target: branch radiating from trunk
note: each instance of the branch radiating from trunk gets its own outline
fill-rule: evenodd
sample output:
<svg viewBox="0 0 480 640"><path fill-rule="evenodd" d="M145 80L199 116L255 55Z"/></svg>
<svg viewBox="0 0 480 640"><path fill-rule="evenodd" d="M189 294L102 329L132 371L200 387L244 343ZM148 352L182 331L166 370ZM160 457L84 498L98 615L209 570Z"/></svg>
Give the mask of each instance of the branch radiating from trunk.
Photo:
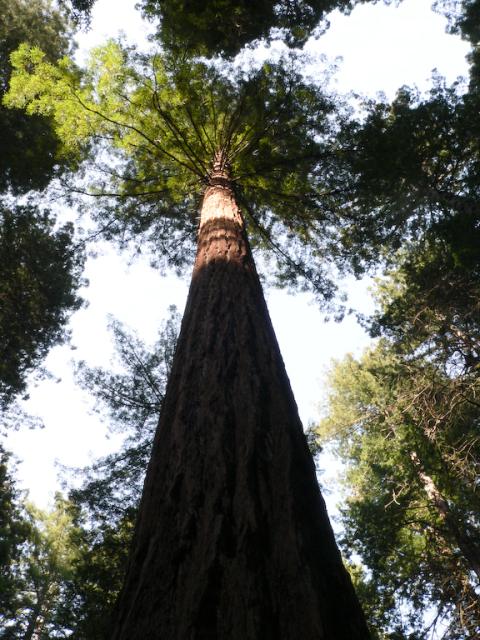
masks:
<svg viewBox="0 0 480 640"><path fill-rule="evenodd" d="M248 244L240 210L236 204L227 171L217 163L204 196L198 240L198 250L181 331L147 473L127 576L116 610L113 640L365 640L370 637L349 577L342 564L318 485L314 468Z"/></svg>

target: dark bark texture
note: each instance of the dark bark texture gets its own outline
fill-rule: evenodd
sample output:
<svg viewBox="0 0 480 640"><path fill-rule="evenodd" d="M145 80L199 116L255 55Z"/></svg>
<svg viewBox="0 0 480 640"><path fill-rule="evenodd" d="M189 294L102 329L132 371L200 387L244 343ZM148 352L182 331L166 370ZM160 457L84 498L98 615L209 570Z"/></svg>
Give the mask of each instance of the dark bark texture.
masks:
<svg viewBox="0 0 480 640"><path fill-rule="evenodd" d="M370 637L349 577L342 564L317 482L314 468L243 227L228 180L218 179L207 189L202 210L197 257L177 349L146 478L127 577L117 606L113 640L363 640Z"/></svg>

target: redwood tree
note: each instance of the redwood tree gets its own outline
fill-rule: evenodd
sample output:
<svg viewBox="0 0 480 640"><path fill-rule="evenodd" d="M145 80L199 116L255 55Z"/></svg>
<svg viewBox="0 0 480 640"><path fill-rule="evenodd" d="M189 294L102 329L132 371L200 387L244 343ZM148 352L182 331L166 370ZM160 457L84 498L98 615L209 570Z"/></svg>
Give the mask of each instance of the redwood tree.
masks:
<svg viewBox="0 0 480 640"><path fill-rule="evenodd" d="M67 155L84 155L95 163L106 145L116 153L117 163L95 167L110 180L100 179L96 194L117 199L99 209L109 234L153 228L150 238L172 250L182 233L193 230L196 201L201 203L197 253L189 296L148 470L126 580L116 611L113 639L265 639L352 640L368 637L368 631L349 578L341 563L291 390L271 324L246 236L245 215L256 246L274 248L279 256L280 280L300 279L328 297L333 293L319 260L332 234L328 207L336 192L335 157L331 150L334 104L317 88L305 82L292 59L266 65L249 75L225 67L216 70L201 64L174 63L166 57L136 58L113 43L100 50L84 75L65 59L54 68L37 49L22 48L14 61L17 71L10 96L11 105L26 106L30 113L46 113L55 121ZM171 261L178 265L186 257L175 251Z"/></svg>
<svg viewBox="0 0 480 640"><path fill-rule="evenodd" d="M197 255L179 341L147 473L128 572L117 610L114 638L227 638L231 639L366 638L368 633L348 576L342 564L318 486L313 465L247 241L242 214L235 199L231 178L223 156L219 154L204 195L199 226Z"/></svg>

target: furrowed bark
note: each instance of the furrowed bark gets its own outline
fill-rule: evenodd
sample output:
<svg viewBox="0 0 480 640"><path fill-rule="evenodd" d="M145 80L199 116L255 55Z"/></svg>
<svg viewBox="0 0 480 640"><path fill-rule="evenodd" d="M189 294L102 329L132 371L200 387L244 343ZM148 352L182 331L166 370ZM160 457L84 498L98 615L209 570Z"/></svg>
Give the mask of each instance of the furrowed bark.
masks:
<svg viewBox="0 0 480 640"><path fill-rule="evenodd" d="M370 637L349 577L342 564L318 485L314 468L247 241L243 223L226 172L217 171L204 195L198 241L198 251L181 331L147 473L127 576L117 607L113 640L363 640Z"/></svg>

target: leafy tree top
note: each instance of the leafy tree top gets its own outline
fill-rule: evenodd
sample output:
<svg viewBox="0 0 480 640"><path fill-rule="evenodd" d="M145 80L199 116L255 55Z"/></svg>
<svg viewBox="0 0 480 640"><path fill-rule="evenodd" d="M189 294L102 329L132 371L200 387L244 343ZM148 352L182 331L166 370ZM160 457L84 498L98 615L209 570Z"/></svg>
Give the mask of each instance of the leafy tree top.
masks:
<svg viewBox="0 0 480 640"><path fill-rule="evenodd" d="M27 204L11 208L4 205L0 207L0 407L6 406L16 394L25 391L27 374L35 368L53 345L66 339L67 333L64 327L69 313L79 308L81 301L75 293L80 284L84 258L84 253L73 245L73 227L69 224L55 229L55 220L51 213Z"/></svg>
<svg viewBox="0 0 480 640"><path fill-rule="evenodd" d="M82 470L84 482L82 487L70 491L70 498L76 503L83 506L88 514L87 519L93 530L100 525L115 527L126 512L135 510L139 501L146 468L172 362L180 323L180 317L175 307L170 307L168 319L162 324L157 340L151 349L115 320L111 325L116 351L115 363L121 367L118 372L89 367L83 361L79 363L76 373L78 383L95 398L95 409L102 418L108 421L109 429L126 435L120 451L99 460L92 467Z"/></svg>
<svg viewBox="0 0 480 640"><path fill-rule="evenodd" d="M342 155L351 186L349 190L353 196L345 210L342 245L360 271L364 264L378 259L379 253L388 262L397 260L397 252L405 242L416 242L458 215L474 213L479 195L480 148L479 144L478 95L462 92L458 83L448 88L439 77L428 95L423 96L413 89L403 86L392 103L368 102L364 119L348 123L342 132Z"/></svg>
<svg viewBox="0 0 480 640"><path fill-rule="evenodd" d="M327 258L326 239L332 230L328 217L335 194L330 181L335 174L335 160L331 145L334 128L333 115L335 107L331 99L302 77L297 59L289 57L246 74L230 65L211 67L200 62L174 61L166 55L143 56L112 41L94 51L86 69L81 73L67 57L52 65L38 48L23 46L11 57L15 70L6 104L25 108L29 114L42 114L51 117L63 146L62 153L76 161L83 157L96 172L97 182L91 193L112 198L98 207L97 216L110 236L130 237L145 231L173 264L181 266L191 256L178 246L185 240L192 247L199 201L211 175L214 160L220 152L223 162L230 166L232 182L247 219L253 243L266 249L275 244L281 281L302 280L327 296L332 296L332 288L319 264Z"/></svg>
<svg viewBox="0 0 480 640"><path fill-rule="evenodd" d="M49 124L48 119L42 117L28 118L20 110L10 110L0 107L0 133L2 140L2 153L0 159L0 191L12 190L17 193L45 187L53 176L59 173L57 152L58 141ZM71 49L71 35L69 23L47 0L0 0L0 14L3 18L0 22L0 100L7 89L11 71L10 54L23 42L41 46L49 59L53 60L66 53Z"/></svg>
<svg viewBox="0 0 480 640"><path fill-rule="evenodd" d="M473 379L477 379L480 360L480 305L479 301L480 232L477 215L462 212L448 218L429 232L423 240L407 251L403 251L397 268L390 272L390 277L382 283L379 291L380 309L373 318L372 331L374 335L382 334L394 340L398 351L419 357L426 356L447 374L460 373Z"/></svg>
<svg viewBox="0 0 480 640"><path fill-rule="evenodd" d="M52 8L51 3L41 0L32 0L28 2L21 0L0 0L0 9L2 16L2 21L0 25L0 63L3 73L0 81L2 92L6 91L8 84L8 79L11 68L9 57L11 52L15 50L22 42L27 42L33 45L41 46L49 59L54 60L71 49L69 26L62 14Z"/></svg>
<svg viewBox="0 0 480 640"><path fill-rule="evenodd" d="M434 5L447 16L449 23L449 28L452 33L460 34L463 38L471 43L472 48L468 58L471 65L471 89L478 91L480 84L480 50L479 46L480 38L480 0L437 0Z"/></svg>
<svg viewBox="0 0 480 640"><path fill-rule="evenodd" d="M192 53L209 56L219 54L228 57L235 55L246 45L260 38L282 37L289 46L302 46L312 31L328 13L337 8L347 13L356 4L356 0L259 0L255 2L244 0L233 2L226 0L213 0L206 3L199 3L188 0L144 0L140 5L144 14L151 19L159 19L159 37L171 50L186 50Z"/></svg>
<svg viewBox="0 0 480 640"><path fill-rule="evenodd" d="M246 45L261 38L269 40L280 37L290 46L302 46L315 28L328 26L328 14L335 9L348 14L356 5L366 2L375 3L379 0L258 0L254 2L247 0L211 0L201 3L190 0L141 0L140 6L145 16L159 22L158 36L163 43L173 50L180 50L207 56L217 55L234 56ZM473 69L473 82L478 84L479 69L480 11L480 0L434 0L431 7L447 16L451 31L459 33L473 44L470 58ZM390 4L393 0L384 0L385 4ZM74 0L83 4L86 0Z"/></svg>
<svg viewBox="0 0 480 640"><path fill-rule="evenodd" d="M0 623L4 624L6 619L14 614L16 595L19 588L20 578L15 568L18 564L29 530L28 526L21 512L20 503L20 492L16 486L10 466L10 455L0 444Z"/></svg>
<svg viewBox="0 0 480 640"><path fill-rule="evenodd" d="M163 45L172 51L210 57L218 54L228 58L234 56L245 46L259 39L282 38L291 48L303 45L316 26L326 26L322 21L329 12L338 9L346 13L351 11L355 5L368 0L258 0L254 2L247 0L211 0L202 3L189 0L142 0L138 4L144 16L158 24L157 36ZM75 15L88 18L95 0L63 0L67 5L71 4Z"/></svg>
<svg viewBox="0 0 480 640"><path fill-rule="evenodd" d="M350 356L334 366L331 376L328 415L320 424L318 433L322 442L332 443L344 466L345 499L341 511L341 521L345 528L342 543L345 554L358 553L368 570L362 588L366 590L370 620L381 637L424 638L432 631L430 612L435 611L435 623L442 620L443 638L477 638L480 619L480 610L474 588L476 581L461 543L468 539L475 545L478 538L478 493L475 488L478 480L479 456L478 424L479 408L475 401L478 386L464 386L461 380L446 376L426 359L412 362L409 357L400 357L391 344L383 339L358 361ZM441 512L431 493L432 485L446 503Z"/></svg>

